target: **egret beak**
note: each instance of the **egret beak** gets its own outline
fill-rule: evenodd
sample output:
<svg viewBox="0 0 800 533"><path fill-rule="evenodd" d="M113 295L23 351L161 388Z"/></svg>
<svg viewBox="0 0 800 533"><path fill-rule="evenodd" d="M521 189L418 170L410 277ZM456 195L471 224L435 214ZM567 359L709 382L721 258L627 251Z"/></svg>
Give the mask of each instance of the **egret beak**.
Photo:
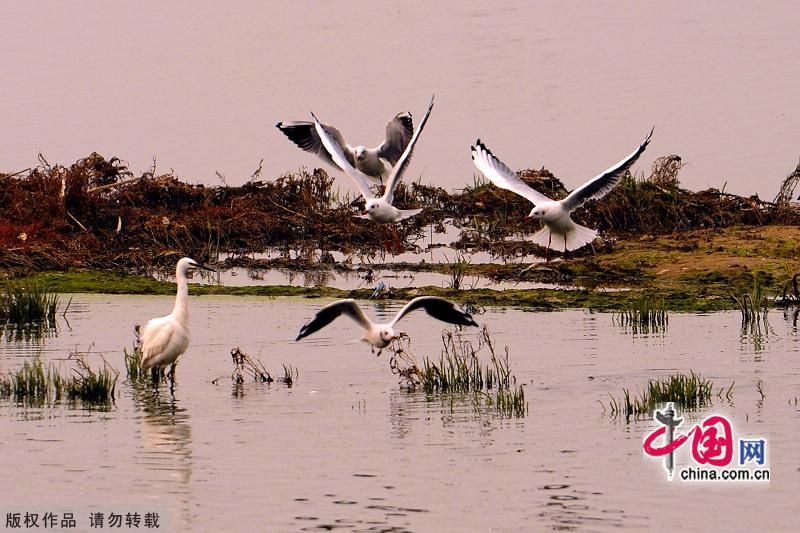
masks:
<svg viewBox="0 0 800 533"><path fill-rule="evenodd" d="M211 272L217 273L216 272L218 271L201 263L198 263L194 266L197 268Z"/></svg>

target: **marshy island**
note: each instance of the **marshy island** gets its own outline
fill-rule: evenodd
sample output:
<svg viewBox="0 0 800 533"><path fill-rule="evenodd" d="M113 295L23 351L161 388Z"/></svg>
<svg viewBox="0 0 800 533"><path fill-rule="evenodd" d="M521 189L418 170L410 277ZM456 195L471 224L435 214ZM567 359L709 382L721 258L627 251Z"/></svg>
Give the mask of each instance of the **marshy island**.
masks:
<svg viewBox="0 0 800 533"><path fill-rule="evenodd" d="M545 249L527 239L539 229L539 222L524 220L531 203L478 177L461 190L448 190L419 182L400 183L394 196L397 206L423 208L419 215L379 231L369 221L355 218L363 209L363 198L343 193L325 169L304 170L265 180L258 168L243 185L193 185L156 166L136 177L121 159L94 153L70 165L51 164L41 155L37 167L0 176L0 265L4 273L0 283L34 284L55 292L167 294L174 290L160 273L170 273L177 258L187 255L214 264L228 276L217 284L191 286L193 294L303 295L310 297L377 297L408 298L420 294L440 295L474 305L503 304L543 309L574 307L615 310L656 295L667 309L696 311L738 308L737 299L757 286L786 299L798 298L794 274L800 271L800 207L794 201L800 166L783 179L779 194L772 201L734 195L721 190L688 191L680 186L681 157L674 155L657 158L649 174L627 175L602 201L591 201L575 212L575 221L599 229L600 236L592 245L565 254L553 253L545 260ZM524 182L555 200L568 194L559 178L544 168L518 172Z"/></svg>

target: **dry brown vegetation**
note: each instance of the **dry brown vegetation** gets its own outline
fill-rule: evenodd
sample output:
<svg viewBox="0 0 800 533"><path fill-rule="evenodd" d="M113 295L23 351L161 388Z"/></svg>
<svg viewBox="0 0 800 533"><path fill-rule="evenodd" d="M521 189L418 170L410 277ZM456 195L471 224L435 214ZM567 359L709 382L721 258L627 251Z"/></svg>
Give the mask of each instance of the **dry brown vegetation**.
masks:
<svg viewBox="0 0 800 533"><path fill-rule="evenodd" d="M371 222L355 218L363 206L363 200L352 201L335 190L333 180L323 169L287 174L270 181L253 181L239 187L190 185L170 173L157 173L155 169L135 177L121 160L94 153L69 166L52 165L40 156L40 165L30 171L0 177L0 266L8 269L26 271L87 267L142 271L154 265L173 265L175 254L190 255L203 260L216 259L220 253L245 254L269 249L338 251L368 253L383 249L388 236ZM610 236L655 235L736 225L798 224L800 211L790 203L798 171L787 177L777 202L765 202L754 196L746 198L711 189L695 193L679 187L678 176L682 162L677 155L657 159L650 177L628 175L602 202L591 202L574 217ZM447 218L462 231L458 245L501 253L527 246L526 253L537 252L535 245L524 242L524 234L535 232L539 226L522 220L532 207L525 199L480 181L457 192L418 183L400 187L396 196L399 207L425 207L424 213L399 226L399 237L407 244L418 238L427 223L440 228ZM568 194L562 183L546 169L521 171L522 179L538 190L556 199Z"/></svg>
<svg viewBox="0 0 800 533"><path fill-rule="evenodd" d="M337 201L332 178L322 170L284 175L270 182L252 181L240 187L189 185L169 173L157 175L152 171L135 178L117 158L106 160L96 153L68 167L49 165L43 158L41 165L26 174L0 178L0 203L3 215L0 219L0 266L38 270L83 266L137 270L161 262L172 264L177 253L207 260L215 258L220 252L258 252L270 247L311 247L325 250L352 247L374 248L382 245L381 236L369 222L353 218L363 204ZM406 237L423 223L419 220L400 226L400 237Z"/></svg>

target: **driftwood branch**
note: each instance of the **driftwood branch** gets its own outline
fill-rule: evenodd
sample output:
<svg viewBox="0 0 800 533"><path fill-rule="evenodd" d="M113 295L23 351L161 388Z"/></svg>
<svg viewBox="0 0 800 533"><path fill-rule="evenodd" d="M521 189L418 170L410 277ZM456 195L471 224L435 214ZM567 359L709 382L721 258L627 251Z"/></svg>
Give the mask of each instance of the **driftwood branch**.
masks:
<svg viewBox="0 0 800 533"><path fill-rule="evenodd" d="M94 193L113 188L124 186L142 179L142 177L136 177L131 179L109 184L104 185L91 188L87 189L87 193Z"/></svg>
<svg viewBox="0 0 800 533"><path fill-rule="evenodd" d="M21 170L17 172L11 174L3 175L5 176L0 176L0 180L6 179L9 178L14 177L23 173L31 170L31 168L26 168L28 169Z"/></svg>
<svg viewBox="0 0 800 533"><path fill-rule="evenodd" d="M65 211L68 216L82 229L86 232L89 232L89 230L75 217L68 211Z"/></svg>

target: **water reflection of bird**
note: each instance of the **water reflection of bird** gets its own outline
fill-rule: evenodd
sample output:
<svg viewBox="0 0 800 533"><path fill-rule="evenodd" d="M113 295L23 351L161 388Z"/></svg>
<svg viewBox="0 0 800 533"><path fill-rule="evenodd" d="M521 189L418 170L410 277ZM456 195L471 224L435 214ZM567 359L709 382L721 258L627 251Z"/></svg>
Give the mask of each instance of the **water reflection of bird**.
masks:
<svg viewBox="0 0 800 533"><path fill-rule="evenodd" d="M535 205L526 218L539 219L545 226L533 236L532 241L544 247L567 251L575 250L593 241L597 234L596 230L574 223L569 214L589 200L602 198L621 180L624 174L647 148L653 134L653 129L636 150L620 162L573 191L565 199L554 201L525 184L507 165L500 161L479 139L471 149L474 165L497 187L511 191L531 201Z"/></svg>
<svg viewBox="0 0 800 533"><path fill-rule="evenodd" d="M374 148L367 148L363 146L352 146L346 143L340 131L334 127L326 124L322 126L336 141L342 148L343 154L349 164L357 169L376 182L381 182L389 173L391 168L395 166L409 143L413 133L413 121L410 112L403 112L396 115L386 126L386 138L380 145ZM341 168L331 157L328 151L324 147L313 122L304 121L277 122L276 127L282 131L290 140L303 150L317 155L328 163Z"/></svg>
<svg viewBox="0 0 800 533"><path fill-rule="evenodd" d="M141 364L144 370L152 369L153 377L157 376L158 371L167 365L171 365L170 374L174 378L174 372L178 357L185 352L189 345L188 300L188 282L187 275L197 269L201 269L214 272L214 270L199 263L188 257L184 257L178 261L176 268L177 293L173 310L170 314L163 317L153 318L140 328L140 347L142 355Z"/></svg>
<svg viewBox="0 0 800 533"><path fill-rule="evenodd" d="M343 169L355 182L360 192L366 200L365 212L359 217L369 219L381 223L394 223L410 217L420 213L422 209L414 209L400 210L393 206L394 193L410 160L414 147L425 124L432 110L433 102L432 98L429 107L408 144L389 175L383 195L377 199L370 189L370 178L355 167L348 161L341 143L327 132L325 128L312 113L316 130L323 145L337 166Z"/></svg>
<svg viewBox="0 0 800 533"><path fill-rule="evenodd" d="M335 302L324 307L317 312L314 318L302 327L296 339L299 340L321 329L343 314L347 315L364 328L365 332L361 339L371 345L372 349L379 348L378 354L395 339L399 338L399 334L395 332L394 327L405 315L417 309L423 308L430 316L448 323L462 325L477 326L471 315L456 308L453 303L443 298L431 296L421 296L413 299L400 310L390 322L377 324L372 322L364 313L355 300L351 299L346 299Z"/></svg>
<svg viewBox="0 0 800 533"><path fill-rule="evenodd" d="M189 413L172 394L165 394L164 389L155 389L138 383L133 386L134 409L140 414L135 417L141 421L140 428L142 445L137 448L134 459L141 476L137 485L151 489L154 485L163 488L159 494L160 502L173 510L169 520L177 530L190 530L194 508L192 495L191 480L194 468L192 430Z"/></svg>

